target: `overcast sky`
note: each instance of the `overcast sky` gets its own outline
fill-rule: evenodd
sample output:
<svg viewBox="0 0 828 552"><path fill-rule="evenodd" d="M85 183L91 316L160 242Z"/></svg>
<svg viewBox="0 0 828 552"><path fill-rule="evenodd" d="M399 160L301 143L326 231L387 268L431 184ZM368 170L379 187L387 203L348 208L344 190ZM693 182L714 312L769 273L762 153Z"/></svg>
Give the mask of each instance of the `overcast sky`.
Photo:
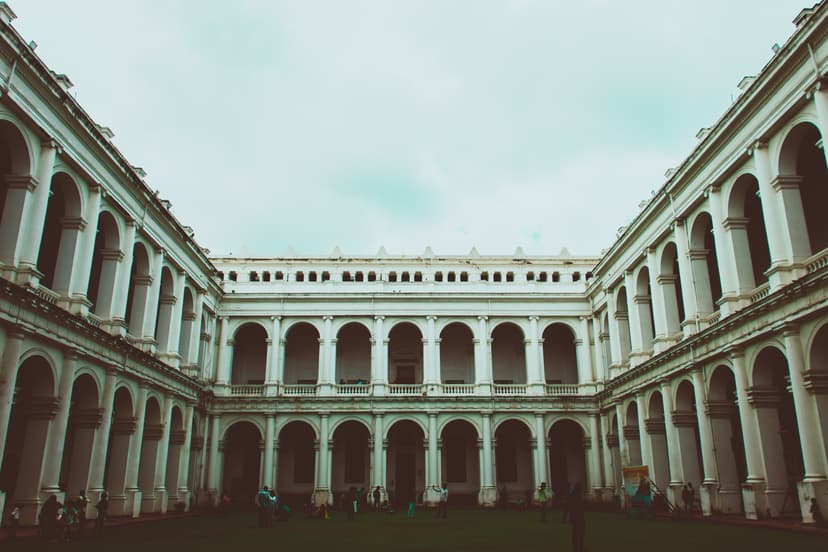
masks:
<svg viewBox="0 0 828 552"><path fill-rule="evenodd" d="M784 42L794 30L792 19L809 0L580 1L411 1L121 0L12 0L16 27L51 68L72 78L78 100L96 121L113 129L116 143L132 164L145 168L149 185L172 203L174 213L214 255L281 255L292 249L303 255L327 255L338 245L345 254L374 254L382 244L390 253L419 254L429 245L438 254L465 254L475 245L482 254L510 254L520 245L530 254L556 254L565 246L574 254L597 254L612 243L618 227L631 221L639 203L662 185L665 171L690 154L698 129L713 124L732 101L741 77L757 73L772 56L771 45Z"/></svg>

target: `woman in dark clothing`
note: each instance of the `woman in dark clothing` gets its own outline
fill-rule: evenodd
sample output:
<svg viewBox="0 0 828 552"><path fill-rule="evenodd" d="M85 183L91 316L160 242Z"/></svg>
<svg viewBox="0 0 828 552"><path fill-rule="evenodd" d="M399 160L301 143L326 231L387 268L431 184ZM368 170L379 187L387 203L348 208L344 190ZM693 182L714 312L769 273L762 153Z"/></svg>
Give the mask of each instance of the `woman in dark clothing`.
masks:
<svg viewBox="0 0 828 552"><path fill-rule="evenodd" d="M584 506L581 485L579 481L574 487L567 500L566 506L566 510L570 522L572 526L572 548L573 552L584 552L585 524L585 519Z"/></svg>

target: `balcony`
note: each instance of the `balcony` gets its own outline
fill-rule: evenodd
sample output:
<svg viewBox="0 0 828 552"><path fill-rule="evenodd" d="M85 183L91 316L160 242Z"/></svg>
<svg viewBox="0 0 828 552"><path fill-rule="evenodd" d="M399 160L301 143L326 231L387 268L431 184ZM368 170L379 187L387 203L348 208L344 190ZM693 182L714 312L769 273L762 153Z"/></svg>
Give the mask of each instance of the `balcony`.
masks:
<svg viewBox="0 0 828 552"><path fill-rule="evenodd" d="M457 396L469 396L474 394L475 390L475 384L442 384L441 387L442 391L442 395Z"/></svg>
<svg viewBox="0 0 828 552"><path fill-rule="evenodd" d="M264 395L264 385L258 384L259 385L230 385L228 388L229 395L233 397L255 397Z"/></svg>
<svg viewBox="0 0 828 552"><path fill-rule="evenodd" d="M575 384L545 384L545 395L559 397L563 396L576 396L580 394L579 385Z"/></svg>
<svg viewBox="0 0 828 552"><path fill-rule="evenodd" d="M317 388L316 384L284 384L280 386L280 395L290 397L306 397L315 396L317 393Z"/></svg>
<svg viewBox="0 0 828 552"><path fill-rule="evenodd" d="M389 396L422 396L426 394L425 386L422 384L389 384L387 387Z"/></svg>
<svg viewBox="0 0 828 552"><path fill-rule="evenodd" d="M494 394L497 396L523 396L527 395L528 385L524 384L494 384Z"/></svg>
<svg viewBox="0 0 828 552"><path fill-rule="evenodd" d="M336 394L340 396L366 396L370 394L371 386L367 384L340 384L336 386Z"/></svg>

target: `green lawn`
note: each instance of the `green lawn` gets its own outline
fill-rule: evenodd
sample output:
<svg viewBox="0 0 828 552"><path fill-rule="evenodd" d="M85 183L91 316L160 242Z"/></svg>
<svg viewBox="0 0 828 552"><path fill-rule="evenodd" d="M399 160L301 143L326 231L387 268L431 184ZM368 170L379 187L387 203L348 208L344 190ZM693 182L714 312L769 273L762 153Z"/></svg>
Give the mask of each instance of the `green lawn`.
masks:
<svg viewBox="0 0 828 552"><path fill-rule="evenodd" d="M161 552L165 550L243 552L253 550L359 552L378 551L388 552L405 551L478 551L519 552L533 550L566 551L570 549L570 526L560 524L560 512L550 512L547 523L539 523L537 511L515 512L457 510L449 512L448 520L435 520L430 512L420 511L412 521L403 514L363 514L353 523L346 520L344 514L335 513L329 521L309 520L297 515L286 523L277 523L271 529L256 529L255 514L232 513L226 516L213 515L108 528L101 538L89 538L59 547L66 550L121 552L138 551ZM608 551L644 551L664 548L667 552L760 551L778 551L789 552L828 549L828 539L821 536L750 527L718 525L699 522L643 521L625 519L618 515L595 513L588 515L586 544L589 552ZM2 545L3 550L42 550L46 548L40 540L25 539L12 546Z"/></svg>

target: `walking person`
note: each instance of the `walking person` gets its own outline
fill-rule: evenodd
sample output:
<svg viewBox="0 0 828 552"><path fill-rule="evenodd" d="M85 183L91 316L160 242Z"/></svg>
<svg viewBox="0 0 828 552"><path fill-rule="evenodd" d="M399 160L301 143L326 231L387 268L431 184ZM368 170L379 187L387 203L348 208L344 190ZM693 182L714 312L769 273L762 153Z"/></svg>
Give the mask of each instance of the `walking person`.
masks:
<svg viewBox="0 0 828 552"><path fill-rule="evenodd" d="M9 522L7 536L7 540L15 540L16 538L17 530L20 524L21 512L23 505L21 504L16 504L10 513L9 518Z"/></svg>
<svg viewBox="0 0 828 552"><path fill-rule="evenodd" d="M540 522L546 522L546 511L548 499L547 491L545 482L542 482L538 490L538 495L537 493L539 507L540 511Z"/></svg>
<svg viewBox="0 0 828 552"><path fill-rule="evenodd" d="M443 481L440 491L437 514L435 518L440 518L447 519L447 512L448 492L447 483Z"/></svg>
<svg viewBox="0 0 828 552"><path fill-rule="evenodd" d="M574 486L567 499L565 508L568 515L569 522L572 526L572 552L584 552L585 530L585 516L584 507L581 484L578 481Z"/></svg>
<svg viewBox="0 0 828 552"><path fill-rule="evenodd" d="M98 512L95 524L95 531L98 535L102 532L108 511L109 498L107 491L103 491L96 506Z"/></svg>

